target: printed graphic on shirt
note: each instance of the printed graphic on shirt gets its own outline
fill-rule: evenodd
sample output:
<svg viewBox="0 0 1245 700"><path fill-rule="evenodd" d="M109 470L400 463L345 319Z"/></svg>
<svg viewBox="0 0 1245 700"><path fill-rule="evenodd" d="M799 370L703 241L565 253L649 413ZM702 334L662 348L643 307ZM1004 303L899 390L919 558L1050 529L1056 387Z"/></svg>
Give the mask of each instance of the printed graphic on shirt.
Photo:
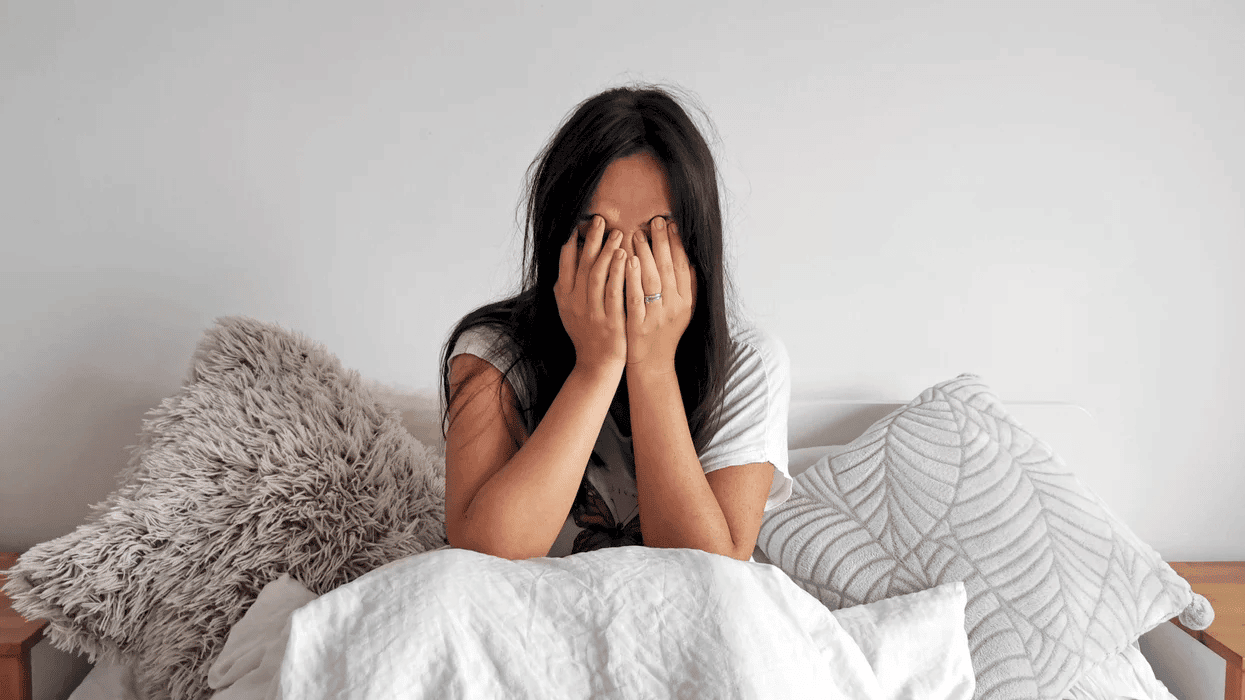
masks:
<svg viewBox="0 0 1245 700"><path fill-rule="evenodd" d="M642 544L639 521L638 494L635 479L634 457L630 438L622 436L612 416L607 416L591 455L566 526L583 529L575 537L572 553L610 547Z"/></svg>
<svg viewBox="0 0 1245 700"><path fill-rule="evenodd" d="M571 510L571 518L576 526L583 528L576 537L572 549L572 553L586 552L608 547L643 545L643 541L638 513L623 525L617 524L609 506L586 477L581 481L581 486Z"/></svg>

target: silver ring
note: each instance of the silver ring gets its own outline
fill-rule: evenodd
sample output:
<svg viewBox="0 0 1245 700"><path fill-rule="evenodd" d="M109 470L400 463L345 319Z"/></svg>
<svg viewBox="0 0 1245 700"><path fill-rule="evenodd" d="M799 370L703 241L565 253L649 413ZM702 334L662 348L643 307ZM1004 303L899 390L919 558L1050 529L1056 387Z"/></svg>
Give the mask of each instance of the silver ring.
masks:
<svg viewBox="0 0 1245 700"><path fill-rule="evenodd" d="M651 303L659 300L663 297L660 292L650 295L644 296L644 303Z"/></svg>

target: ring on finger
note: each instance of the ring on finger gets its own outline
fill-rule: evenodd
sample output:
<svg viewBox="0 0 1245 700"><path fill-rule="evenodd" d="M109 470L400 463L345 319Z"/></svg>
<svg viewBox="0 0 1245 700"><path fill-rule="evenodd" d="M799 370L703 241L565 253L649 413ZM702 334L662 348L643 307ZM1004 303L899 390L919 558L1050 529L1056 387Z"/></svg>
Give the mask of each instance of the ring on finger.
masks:
<svg viewBox="0 0 1245 700"><path fill-rule="evenodd" d="M645 295L643 298L644 303L646 304L661 300L662 296L661 291L651 295Z"/></svg>

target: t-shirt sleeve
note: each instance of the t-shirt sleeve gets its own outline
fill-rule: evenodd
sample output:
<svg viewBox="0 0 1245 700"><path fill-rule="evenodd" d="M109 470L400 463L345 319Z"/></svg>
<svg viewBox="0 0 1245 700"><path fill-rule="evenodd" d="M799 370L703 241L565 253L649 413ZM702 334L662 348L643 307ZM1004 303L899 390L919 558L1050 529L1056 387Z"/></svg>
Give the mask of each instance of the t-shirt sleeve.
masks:
<svg viewBox="0 0 1245 700"><path fill-rule="evenodd" d="M518 352L510 338L495 327L482 325L469 328L459 335L450 356L450 360L462 354L470 354L485 360L503 374L513 390L520 405L526 405L526 387L519 373L506 374L515 360Z"/></svg>
<svg viewBox="0 0 1245 700"><path fill-rule="evenodd" d="M720 429L699 456L705 474L729 466L767 462L774 466L773 481L765 509L770 509L784 502L791 495L792 481L788 471L787 433L790 396L790 362L785 347L777 337L760 330L750 330L735 336L731 364L727 375Z"/></svg>

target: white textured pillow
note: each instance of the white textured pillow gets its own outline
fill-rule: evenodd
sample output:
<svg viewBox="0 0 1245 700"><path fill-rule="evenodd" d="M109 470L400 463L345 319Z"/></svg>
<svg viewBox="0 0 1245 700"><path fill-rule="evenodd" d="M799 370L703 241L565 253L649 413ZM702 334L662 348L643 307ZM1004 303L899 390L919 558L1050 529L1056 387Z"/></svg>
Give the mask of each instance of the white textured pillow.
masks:
<svg viewBox="0 0 1245 700"><path fill-rule="evenodd" d="M1195 598L1186 582L1078 481L1050 448L1016 424L993 393L976 376L965 375L932 388L872 426L841 454L816 464L796 479L792 499L766 514L757 543L769 559L833 610L962 580L968 593L966 618L979 698L1012 699L1057 698L1089 669L1121 651L1144 632L1181 612Z"/></svg>

